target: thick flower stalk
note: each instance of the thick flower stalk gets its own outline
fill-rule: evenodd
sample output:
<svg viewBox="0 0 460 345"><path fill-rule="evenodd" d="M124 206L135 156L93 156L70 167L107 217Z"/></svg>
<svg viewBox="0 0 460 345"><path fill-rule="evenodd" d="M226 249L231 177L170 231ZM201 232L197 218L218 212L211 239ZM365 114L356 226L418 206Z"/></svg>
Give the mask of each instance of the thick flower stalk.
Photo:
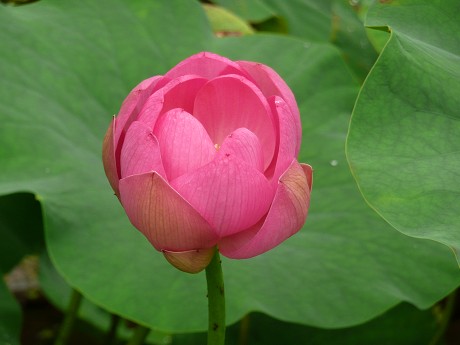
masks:
<svg viewBox="0 0 460 345"><path fill-rule="evenodd" d="M205 52L190 57L178 64L163 76L155 76L143 81L130 92L108 130L103 143L103 161L107 177L133 225L176 267L187 272L197 272L206 267L212 257L216 245L224 256L237 259L249 258L270 250L300 230L307 216L312 180L312 170L309 165L299 164L296 158L301 144L301 128L299 112L293 93L277 73L263 64L245 61L233 61L215 54Z"/></svg>

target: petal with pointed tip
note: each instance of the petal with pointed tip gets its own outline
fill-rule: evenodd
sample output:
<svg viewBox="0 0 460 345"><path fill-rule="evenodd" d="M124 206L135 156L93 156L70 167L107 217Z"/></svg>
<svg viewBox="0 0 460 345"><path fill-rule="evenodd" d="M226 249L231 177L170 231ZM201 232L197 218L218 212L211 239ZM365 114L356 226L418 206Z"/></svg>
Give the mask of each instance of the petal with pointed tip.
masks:
<svg viewBox="0 0 460 345"><path fill-rule="evenodd" d="M121 179L131 175L135 175L153 171L155 171L164 177L166 176L161 157L160 149L157 138L154 137L152 130L143 123L138 121L134 121L129 128L126 134L120 157Z"/></svg>
<svg viewBox="0 0 460 345"><path fill-rule="evenodd" d="M209 222L219 236L227 236L253 225L268 211L273 195L269 182L261 172L231 154L222 154L210 163L195 171L180 177L172 182L174 188Z"/></svg>
<svg viewBox="0 0 460 345"><path fill-rule="evenodd" d="M117 146L121 138L126 131L132 121L136 120L139 113L143 107L145 103L153 91L154 88L158 81L164 77L160 76L154 76L139 83L128 95L123 102L119 112L116 118L117 123L115 133L115 143Z"/></svg>
<svg viewBox="0 0 460 345"><path fill-rule="evenodd" d="M210 248L193 250L180 252L176 252L168 251L164 250L163 253L168 262L175 267L180 270L184 272L193 274L198 273L204 269L208 266L213 256L215 251L215 246Z"/></svg>
<svg viewBox="0 0 460 345"><path fill-rule="evenodd" d="M261 145L256 135L246 128L239 128L230 134L224 141L222 145L219 149L219 154L229 154L234 155L251 166L262 172L264 167L263 154Z"/></svg>
<svg viewBox="0 0 460 345"><path fill-rule="evenodd" d="M204 85L198 93L196 97L193 114L203 125L208 132L211 138L215 144L221 145L224 139L236 129L244 127L253 132L259 139L264 151L264 157L265 169L269 165L273 157L276 140L274 125L274 121L272 117L271 110L265 98L257 87L245 78L234 75L228 75L213 79Z"/></svg>
<svg viewBox="0 0 460 345"><path fill-rule="evenodd" d="M165 170L169 181L170 181L188 172L196 169L210 162L216 153L215 147L206 131L197 119L183 109L174 109L161 116L154 129L154 133L160 144L161 153Z"/></svg>
<svg viewBox="0 0 460 345"><path fill-rule="evenodd" d="M210 52L202 52L189 57L184 60L171 69L165 76L171 78L176 78L184 75L193 74L201 76L207 79L212 79L223 74L239 74L244 73L238 64L226 58Z"/></svg>
<svg viewBox="0 0 460 345"><path fill-rule="evenodd" d="M260 63L245 61L237 61L238 65L251 76L264 95L268 98L274 95L279 96L285 100L295 119L296 132L296 152L299 153L302 134L302 129L300 121L300 115L295 97L293 93L289 87L279 75L279 74L269 67Z"/></svg>
<svg viewBox="0 0 460 345"><path fill-rule="evenodd" d="M225 238L219 242L219 248L222 254L227 257L237 259L250 258L261 254L275 247L288 238L300 230L307 216L310 199L310 187L307 177L304 172L304 169L295 159L286 172L281 176L277 190L271 207L265 219L262 224L232 236Z"/></svg>
<svg viewBox="0 0 460 345"><path fill-rule="evenodd" d="M102 156L103 164L106 175L112 188L117 196L119 195L118 185L119 181L115 157L114 144L114 135L115 117L111 122L106 133L103 141Z"/></svg>
<svg viewBox="0 0 460 345"><path fill-rule="evenodd" d="M185 200L157 173L152 172L139 175L132 175L120 180L119 188L121 202L132 224L143 233L155 248L160 251L168 251L179 252L213 247L217 241L217 236L207 221Z"/></svg>

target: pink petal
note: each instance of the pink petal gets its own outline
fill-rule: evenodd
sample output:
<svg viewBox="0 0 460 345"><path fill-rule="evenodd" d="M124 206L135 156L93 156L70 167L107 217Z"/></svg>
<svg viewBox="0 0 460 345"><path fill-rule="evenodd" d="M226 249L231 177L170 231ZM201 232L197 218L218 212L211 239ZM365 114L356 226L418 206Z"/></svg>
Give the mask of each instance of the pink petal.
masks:
<svg viewBox="0 0 460 345"><path fill-rule="evenodd" d="M242 77L234 75L228 75L213 79L203 86L196 96L195 105L193 114L204 126L215 144L221 145L224 139L231 133L239 128L245 127L254 133L259 139L264 152L264 168L267 168L272 159L275 148L276 138L272 116L270 108L265 98L259 90L250 82L246 79Z"/></svg>
<svg viewBox="0 0 460 345"><path fill-rule="evenodd" d="M212 79L223 74L245 74L239 66L238 64L224 57L208 52L201 52L190 57L184 60L171 69L165 76L173 79L185 75L192 74L201 76L207 79Z"/></svg>
<svg viewBox="0 0 460 345"><path fill-rule="evenodd" d="M276 185L281 174L284 173L297 155L296 148L297 144L296 139L296 122L286 102L281 98L277 96L271 96L268 100L275 118L278 120L278 133L277 151L275 151L275 158L272 163L273 165L267 170L266 175Z"/></svg>
<svg viewBox="0 0 460 345"><path fill-rule="evenodd" d="M268 181L263 174L231 154L222 154L209 164L191 173L182 176L171 182L174 188L210 223L219 236L227 236L253 225L267 212L271 202L273 194Z"/></svg>
<svg viewBox="0 0 460 345"><path fill-rule="evenodd" d="M150 78L143 81L134 88L128 95L125 99L116 118L117 126L116 124L115 139L115 143L118 144L120 140L120 138L126 131L132 121L136 120L137 117L142 108L149 97L158 81L164 77L161 76L155 76Z"/></svg>
<svg viewBox="0 0 460 345"><path fill-rule="evenodd" d="M200 249L209 248L215 245L217 237L207 221L174 190L169 185L159 174L152 172L139 175L133 175L120 180L120 194L121 202L132 224L143 233L155 248L160 251L166 251L179 252Z"/></svg>
<svg viewBox="0 0 460 345"><path fill-rule="evenodd" d="M300 115L295 97L288 85L285 82L274 70L267 66L259 63L246 61L237 61L238 65L240 66L251 76L266 98L274 95L279 96L285 100L295 119L296 133L296 157L299 152L302 134L302 129L300 121Z"/></svg>
<svg viewBox="0 0 460 345"><path fill-rule="evenodd" d="M228 136L224 141L222 145L219 149L219 154L229 154L234 155L251 166L262 172L264 167L263 154L262 148L257 136L246 128L239 128Z"/></svg>
<svg viewBox="0 0 460 345"><path fill-rule="evenodd" d="M139 120L147 124L153 128L160 115L172 109L181 108L190 113L193 111L195 97L197 93L207 81L205 78L192 75L186 75L188 76L179 77L171 81L162 88L153 94L147 101L139 116Z"/></svg>
<svg viewBox="0 0 460 345"><path fill-rule="evenodd" d="M154 132L160 144L161 154L165 170L169 181L170 181L188 172L196 169L210 162L216 153L216 150L206 131L196 118L195 118L183 109L174 109L161 116L155 127Z"/></svg>
<svg viewBox="0 0 460 345"><path fill-rule="evenodd" d="M121 178L124 178L128 176L154 171L158 173L162 176L166 176L163 166L158 141L154 136L152 130L143 123L138 121L134 121L129 128L126 134L122 149L120 158L121 174Z"/></svg>
<svg viewBox="0 0 460 345"><path fill-rule="evenodd" d="M288 238L300 230L304 223L307 216L310 198L310 186L304 172L304 168L294 159L289 168L280 178L279 185L274 198L273 203L263 223L257 227L257 226L232 236L225 238L219 242L219 248L222 254L230 258L239 259L254 257L263 253L275 247Z"/></svg>
<svg viewBox="0 0 460 345"><path fill-rule="evenodd" d="M119 195L118 185L119 181L115 157L114 144L114 133L115 119L113 119L109 126L104 138L103 142L102 155L103 164L106 175L112 188L117 196Z"/></svg>

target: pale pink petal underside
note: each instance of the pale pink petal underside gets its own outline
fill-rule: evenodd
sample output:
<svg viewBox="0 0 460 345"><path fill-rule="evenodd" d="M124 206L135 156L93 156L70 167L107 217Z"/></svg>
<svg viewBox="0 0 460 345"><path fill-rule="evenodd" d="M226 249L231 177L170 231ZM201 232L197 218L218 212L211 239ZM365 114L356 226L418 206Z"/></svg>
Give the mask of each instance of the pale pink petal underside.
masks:
<svg viewBox="0 0 460 345"><path fill-rule="evenodd" d="M301 165L295 159L287 171L282 175L271 207L263 223L257 232L257 228L251 228L244 232L225 238L219 242L219 248L222 254L230 258L241 259L253 257L261 254L275 247L288 238L300 230L304 223L307 216L310 199L310 188L307 178Z"/></svg>
<svg viewBox="0 0 460 345"><path fill-rule="evenodd" d="M110 124L103 141L102 156L103 164L106 175L112 188L117 196L119 195L118 186L119 180L116 163L115 157L114 144L114 131L115 119L113 119Z"/></svg>
<svg viewBox="0 0 460 345"><path fill-rule="evenodd" d="M162 162L159 144L157 139L153 134L152 130L143 123L138 121L134 121L129 128L126 134L122 149L120 158L121 172L121 178L124 178L128 176L154 171L165 177L165 173Z"/></svg>
<svg viewBox="0 0 460 345"><path fill-rule="evenodd" d="M228 75L213 79L203 86L196 96L195 105L193 114L203 125L208 132L214 143L218 145L222 145L223 140L231 133L235 130L243 127L248 129L258 137L264 151L264 168L267 168L273 157L275 147L276 139L273 120L270 108L265 98L255 85L250 82L245 78L234 75Z"/></svg>
<svg viewBox="0 0 460 345"><path fill-rule="evenodd" d="M154 129L154 133L160 144L161 153L165 170L169 181L170 181L190 171L192 171L210 162L216 153L215 147L206 131L197 119L182 109L173 109L161 116Z"/></svg>
<svg viewBox="0 0 460 345"><path fill-rule="evenodd" d="M234 73L239 74L243 71L236 63L224 57L208 52L202 52L192 56L181 62L171 69L165 76L171 78L176 78L184 75L193 74L201 76L207 79L212 79L224 73L228 74L232 74Z"/></svg>
<svg viewBox="0 0 460 345"><path fill-rule="evenodd" d="M168 251L177 252L207 248L214 246L217 240L217 236L207 221L164 180L159 174L153 172L139 175L133 175L120 180L120 194L121 202L132 224L143 233L155 248L160 251Z"/></svg>
<svg viewBox="0 0 460 345"><path fill-rule="evenodd" d="M265 65L259 63L246 61L237 61L238 65L240 66L251 76L262 92L267 98L274 95L279 96L285 100L294 116L296 128L296 152L299 153L302 134L302 129L300 119L300 115L294 94L284 80L271 68Z"/></svg>
<svg viewBox="0 0 460 345"><path fill-rule="evenodd" d="M189 174L184 175L173 181L172 185L213 227L219 236L227 236L253 225L268 211L273 195L268 181L263 174L231 154L223 154L207 165Z"/></svg>
<svg viewBox="0 0 460 345"><path fill-rule="evenodd" d="M168 262L175 267L180 270L187 273L192 273L192 274L200 272L208 266L213 256L216 249L213 247L209 248L178 252L163 251L163 253Z"/></svg>

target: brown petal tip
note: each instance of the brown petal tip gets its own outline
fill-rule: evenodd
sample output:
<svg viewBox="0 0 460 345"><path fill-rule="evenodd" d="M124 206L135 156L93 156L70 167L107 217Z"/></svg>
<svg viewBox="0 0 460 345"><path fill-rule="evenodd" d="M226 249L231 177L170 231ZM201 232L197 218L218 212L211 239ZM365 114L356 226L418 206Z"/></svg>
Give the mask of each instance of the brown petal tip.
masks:
<svg viewBox="0 0 460 345"><path fill-rule="evenodd" d="M164 250L162 251L167 261L172 265L183 272L195 274L200 272L207 267L211 260L213 256L215 249L213 246L212 248L192 250L189 251L177 252L168 251Z"/></svg>

